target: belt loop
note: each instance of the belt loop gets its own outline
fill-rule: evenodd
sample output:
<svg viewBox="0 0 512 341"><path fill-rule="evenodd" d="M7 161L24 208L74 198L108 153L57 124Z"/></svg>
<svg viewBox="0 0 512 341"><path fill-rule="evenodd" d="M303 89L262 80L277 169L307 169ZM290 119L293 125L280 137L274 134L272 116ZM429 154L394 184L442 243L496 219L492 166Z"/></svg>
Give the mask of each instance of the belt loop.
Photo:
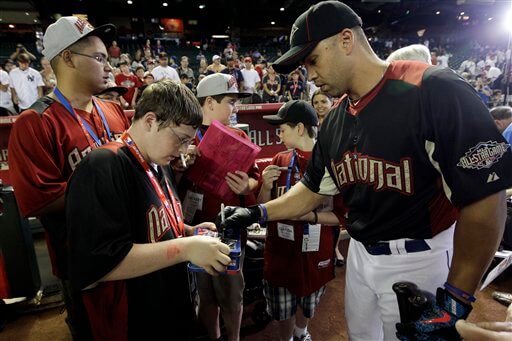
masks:
<svg viewBox="0 0 512 341"><path fill-rule="evenodd" d="M400 239L396 241L396 246L399 254L406 254L408 253L405 246L406 242L406 240L404 239Z"/></svg>
<svg viewBox="0 0 512 341"><path fill-rule="evenodd" d="M399 250L398 245L397 245L400 240L393 240L389 241L389 248L392 255L396 255L400 254Z"/></svg>

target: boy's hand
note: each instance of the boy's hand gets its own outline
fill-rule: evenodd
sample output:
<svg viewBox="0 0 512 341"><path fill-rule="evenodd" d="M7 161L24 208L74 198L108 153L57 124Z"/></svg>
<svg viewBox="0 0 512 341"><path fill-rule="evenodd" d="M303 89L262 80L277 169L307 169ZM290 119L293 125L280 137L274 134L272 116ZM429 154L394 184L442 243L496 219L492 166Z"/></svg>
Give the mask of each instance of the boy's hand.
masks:
<svg viewBox="0 0 512 341"><path fill-rule="evenodd" d="M214 223L210 222L204 222L194 226L186 225L185 226L186 234L187 236L191 236L194 235L195 231L199 228L207 229L213 231L217 231L216 225Z"/></svg>
<svg viewBox="0 0 512 341"><path fill-rule="evenodd" d="M224 272L232 259L228 256L230 252L229 246L221 242L219 239L207 236L192 236L186 238L189 244L186 250L187 254L186 259L198 266L202 268L211 275L217 275L221 272Z"/></svg>
<svg viewBox="0 0 512 341"><path fill-rule="evenodd" d="M248 174L244 172L240 171L235 171L236 174L228 172L225 178L226 182L228 186L235 194L240 195L245 195L250 192L249 179Z"/></svg>
<svg viewBox="0 0 512 341"><path fill-rule="evenodd" d="M276 165L269 165L264 169L262 174L263 182L262 187L266 190L270 190L273 186L273 182L275 182L279 177L281 173L280 167Z"/></svg>

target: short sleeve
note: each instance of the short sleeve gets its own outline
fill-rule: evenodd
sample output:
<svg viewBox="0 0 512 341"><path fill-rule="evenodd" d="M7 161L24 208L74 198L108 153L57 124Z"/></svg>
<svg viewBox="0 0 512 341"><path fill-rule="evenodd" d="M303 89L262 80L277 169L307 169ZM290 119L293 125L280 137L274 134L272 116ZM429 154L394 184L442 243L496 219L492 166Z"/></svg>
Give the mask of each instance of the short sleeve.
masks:
<svg viewBox="0 0 512 341"><path fill-rule="evenodd" d="M339 192L325 165L321 144L321 139L319 138L313 149L312 155L305 173L302 182L307 188L313 192L323 195L334 195Z"/></svg>
<svg viewBox="0 0 512 341"><path fill-rule="evenodd" d="M97 149L88 154L79 165L70 179L66 195L66 211L70 260L69 267L71 283L74 290L80 290L96 282L110 272L126 257L132 246L132 240L130 228L129 187L122 167L121 156L108 149Z"/></svg>
<svg viewBox="0 0 512 341"><path fill-rule="evenodd" d="M16 192L18 205L23 216L30 216L65 194L66 181L59 165L55 154L58 147L53 143L52 132L43 122L38 113L34 111L26 111L14 122L9 141L9 162L11 178Z"/></svg>
<svg viewBox="0 0 512 341"><path fill-rule="evenodd" d="M431 163L441 174L445 193L455 206L463 207L497 192L512 186L512 154L509 145L497 129L489 113L488 109L483 103L474 89L466 82L452 71L448 69L431 68L425 76L422 86L422 109L425 114L423 124L426 128L425 149Z"/></svg>

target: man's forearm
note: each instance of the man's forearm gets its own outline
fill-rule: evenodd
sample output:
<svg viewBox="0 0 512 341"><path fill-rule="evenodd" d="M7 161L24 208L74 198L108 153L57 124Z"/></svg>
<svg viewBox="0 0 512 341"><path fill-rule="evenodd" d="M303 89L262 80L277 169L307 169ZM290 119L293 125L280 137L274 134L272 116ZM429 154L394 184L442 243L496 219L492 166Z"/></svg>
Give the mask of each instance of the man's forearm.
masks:
<svg viewBox="0 0 512 341"><path fill-rule="evenodd" d="M458 288L472 294L476 289L482 277L489 265L497 249L503 234L504 226L506 218L506 212L505 191L501 191L463 208L456 226L454 238L454 253L451 268L448 278L448 282Z"/></svg>
<svg viewBox="0 0 512 341"><path fill-rule="evenodd" d="M284 195L274 200L268 202L263 205L267 208L268 220L272 221L295 218L299 217L311 211L320 205L325 198L325 197L311 191L301 182L300 182L295 185Z"/></svg>

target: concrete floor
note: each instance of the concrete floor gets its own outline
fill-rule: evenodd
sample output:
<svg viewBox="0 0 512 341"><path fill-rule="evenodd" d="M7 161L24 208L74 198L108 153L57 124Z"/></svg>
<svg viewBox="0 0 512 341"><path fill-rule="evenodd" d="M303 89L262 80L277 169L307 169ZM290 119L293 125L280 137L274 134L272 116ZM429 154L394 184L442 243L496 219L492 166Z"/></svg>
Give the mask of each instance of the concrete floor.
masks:
<svg viewBox="0 0 512 341"><path fill-rule="evenodd" d="M65 323L66 312L62 307L23 314L7 324L4 331L0 332L0 340L48 341L70 341L71 337ZM309 329L314 340L321 341L329 341L348 340L344 315L344 299L343 301L345 267L336 268L336 278L328 284L326 293L322 299L316 315L310 324ZM469 321L484 321L503 320L505 316L505 307L494 301L491 297L493 290L512 290L512 275L506 279L500 278L482 292L477 293L477 301ZM255 304L245 306L241 335L241 340L252 341L260 341L275 340L277 329L275 323L270 323L263 329L255 325L251 317ZM35 245L42 274L43 285L53 285L57 283L56 278L51 274L49 262L44 240L35 236ZM342 254L346 255L348 241L341 241Z"/></svg>

